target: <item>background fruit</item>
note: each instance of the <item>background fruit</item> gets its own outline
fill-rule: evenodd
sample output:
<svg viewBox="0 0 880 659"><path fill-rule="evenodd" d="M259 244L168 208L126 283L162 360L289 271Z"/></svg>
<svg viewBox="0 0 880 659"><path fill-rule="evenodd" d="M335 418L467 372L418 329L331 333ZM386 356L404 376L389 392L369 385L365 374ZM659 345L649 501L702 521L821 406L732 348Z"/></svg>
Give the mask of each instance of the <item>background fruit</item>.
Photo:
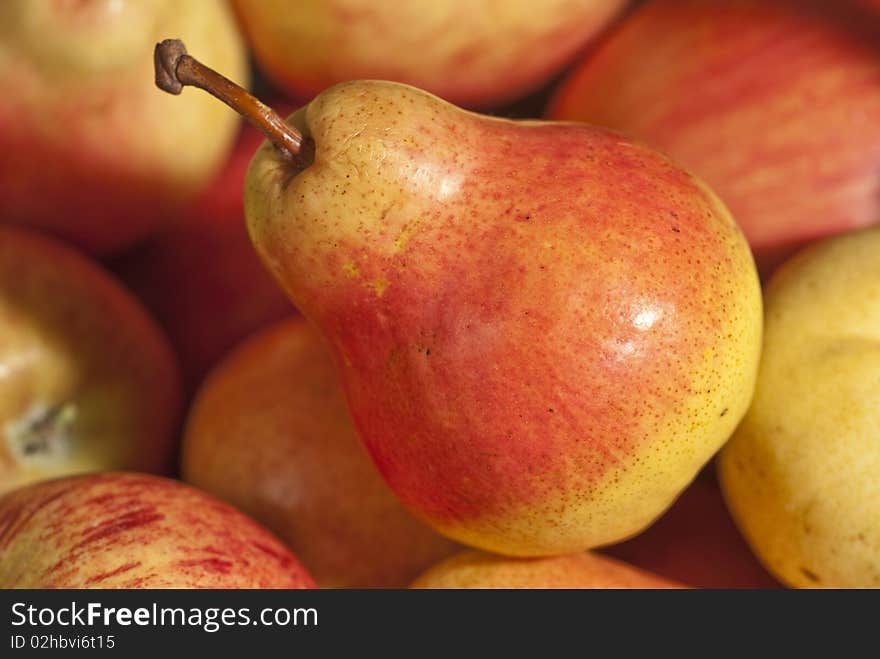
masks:
<svg viewBox="0 0 880 659"><path fill-rule="evenodd" d="M182 453L182 475L189 482L235 505L277 533L298 554L322 587L403 587L425 568L458 548L412 517L393 496L375 470L351 426L329 356L318 333L301 318L291 318L256 335L225 359L205 382L191 410Z"/></svg>
<svg viewBox="0 0 880 659"><path fill-rule="evenodd" d="M0 500L0 588L312 588L314 582L290 552L270 533L231 507L178 482L152 476L115 472L43 482L8 494Z"/></svg>
<svg viewBox="0 0 880 659"><path fill-rule="evenodd" d="M248 237L243 211L242 190L246 170L253 154L264 138L254 129L247 126L221 172L199 197L194 205L181 220L145 243L113 260L111 267L138 296L164 327L179 358L187 392L192 393L212 366L237 343L256 330L291 314L293 307L258 258Z"/></svg>
<svg viewBox="0 0 880 659"><path fill-rule="evenodd" d="M171 468L176 448L173 435L178 418L180 402L179 374L166 339L134 298L103 270L74 250L36 232L0 225L0 492L41 479L85 471L124 469L161 472Z"/></svg>
<svg viewBox="0 0 880 659"><path fill-rule="evenodd" d="M545 0L539 5L521 0L412 0L405 2L383 0L236 0L234 4L254 54L263 71L282 88L307 99L335 83L361 78L394 80L414 84L460 104L483 106L509 100L543 84L610 21L627 0Z"/></svg>
<svg viewBox="0 0 880 659"><path fill-rule="evenodd" d="M476 551L464 551L438 564L422 575L412 584L411 588L458 589L620 589L624 588L645 589L681 588L682 586L638 569L616 560L588 552L536 559L506 558Z"/></svg>
<svg viewBox="0 0 880 659"><path fill-rule="evenodd" d="M766 326L763 353L755 399L741 426L720 456L720 480L732 514L762 562L787 585L799 587L880 588L880 406L880 228L840 236L808 249L783 266L766 287Z"/></svg>
<svg viewBox="0 0 880 659"><path fill-rule="evenodd" d="M235 81L247 82L246 54L228 5L220 0L179 3L168 0L96 0L88 2L53 2L49 0L6 0L0 4L0 87L9 91L0 100L0 216L1 222L45 229L92 252L108 253L134 243L179 214L218 170L233 141L238 124L236 116L203 94L190 92L175 100L155 90L151 52L155 42L170 33L181 36L213 65Z"/></svg>
<svg viewBox="0 0 880 659"><path fill-rule="evenodd" d="M877 193L876 174L880 155L880 5L875 3L739 0L654 0L643 3L561 87L547 114L552 118L581 120L621 130L662 149L704 179L719 193L744 231L765 274L800 245L811 240L877 222L880 217L880 197Z"/></svg>

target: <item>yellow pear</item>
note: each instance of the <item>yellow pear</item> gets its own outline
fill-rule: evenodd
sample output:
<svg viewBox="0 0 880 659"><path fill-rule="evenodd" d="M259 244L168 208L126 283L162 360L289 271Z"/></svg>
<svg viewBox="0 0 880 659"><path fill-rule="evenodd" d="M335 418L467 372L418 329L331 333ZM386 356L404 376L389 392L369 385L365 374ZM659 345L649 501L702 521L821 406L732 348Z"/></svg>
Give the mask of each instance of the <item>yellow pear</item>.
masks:
<svg viewBox="0 0 880 659"><path fill-rule="evenodd" d="M876 228L831 239L806 250L787 263L768 284L765 301L766 319L762 358L754 401L745 419L719 458L720 479L732 514L760 559L780 580L794 587L880 587L880 336L880 229Z"/></svg>

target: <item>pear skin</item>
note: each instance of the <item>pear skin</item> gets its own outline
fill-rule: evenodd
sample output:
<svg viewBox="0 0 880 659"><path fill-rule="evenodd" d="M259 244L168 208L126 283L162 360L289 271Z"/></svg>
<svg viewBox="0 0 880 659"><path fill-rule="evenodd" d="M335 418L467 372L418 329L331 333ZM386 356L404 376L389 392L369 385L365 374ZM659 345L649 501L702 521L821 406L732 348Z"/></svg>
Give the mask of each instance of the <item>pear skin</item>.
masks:
<svg viewBox="0 0 880 659"><path fill-rule="evenodd" d="M416 88L388 82L356 81L331 87L289 119L315 146L292 160L267 143L256 154L245 181L245 213L256 250L298 307L327 337L355 426L382 475L407 507L450 538L496 553L527 556L567 553L618 541L638 532L661 514L733 432L753 393L761 340L761 295L754 263L744 238L726 208L708 188L659 153L610 131L576 123L516 122L466 112Z"/></svg>
<svg viewBox="0 0 880 659"><path fill-rule="evenodd" d="M880 364L880 228L846 234L808 248L786 263L770 281L765 293L766 317L763 353L753 405L719 459L719 478L731 513L760 560L788 586L808 588L880 588Z"/></svg>

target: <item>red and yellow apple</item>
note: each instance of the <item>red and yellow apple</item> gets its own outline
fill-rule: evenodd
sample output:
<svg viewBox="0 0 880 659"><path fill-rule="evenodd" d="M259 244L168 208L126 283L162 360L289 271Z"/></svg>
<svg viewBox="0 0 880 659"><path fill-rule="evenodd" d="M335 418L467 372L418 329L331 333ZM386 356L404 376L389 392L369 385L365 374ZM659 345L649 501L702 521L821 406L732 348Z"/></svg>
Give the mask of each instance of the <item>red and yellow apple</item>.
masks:
<svg viewBox="0 0 880 659"><path fill-rule="evenodd" d="M46 481L8 493L0 501L0 588L107 588L130 589L169 588L313 588L314 582L299 562L276 537L234 508L180 482L143 474L113 472Z"/></svg>
<svg viewBox="0 0 880 659"><path fill-rule="evenodd" d="M296 552L322 587L403 587L422 570L459 548L421 523L403 508L380 478L355 434L335 379L332 362L317 332L298 316L278 324L254 336L225 359L205 381L191 409L182 451L182 474L187 481L235 505L271 529Z"/></svg>
<svg viewBox="0 0 880 659"><path fill-rule="evenodd" d="M814 239L880 221L880 196L876 177L880 156L880 3L740 0L650 0L639 7L561 87L548 113L551 118L586 121L618 129L660 147L710 184L730 208L752 246L764 275L797 247Z"/></svg>
<svg viewBox="0 0 880 659"><path fill-rule="evenodd" d="M36 480L79 472L118 469L162 472L172 468L175 449L174 437L180 408L180 385L176 361L164 335L135 299L105 271L76 251L39 233L0 224L0 493Z"/></svg>
<svg viewBox="0 0 880 659"><path fill-rule="evenodd" d="M181 36L235 81L246 82L247 64L245 48L228 5L221 0L178 3L170 0L92 0L73 2L42 0L5 0L0 3L0 87L5 90L0 103L0 221L49 231L90 251L108 253L131 244L178 215L218 170L234 139L238 124L236 117L204 95L190 92L175 100L157 91L153 84L153 43L169 34Z"/></svg>
<svg viewBox="0 0 880 659"><path fill-rule="evenodd" d="M548 81L627 4L627 0L545 0L538 5L524 0L411 0L405 3L388 0L235 0L235 7L256 59L264 72L281 87L298 96L310 97L337 82L361 78L377 78L406 82L427 89L451 101L470 106L489 106L514 98Z"/></svg>

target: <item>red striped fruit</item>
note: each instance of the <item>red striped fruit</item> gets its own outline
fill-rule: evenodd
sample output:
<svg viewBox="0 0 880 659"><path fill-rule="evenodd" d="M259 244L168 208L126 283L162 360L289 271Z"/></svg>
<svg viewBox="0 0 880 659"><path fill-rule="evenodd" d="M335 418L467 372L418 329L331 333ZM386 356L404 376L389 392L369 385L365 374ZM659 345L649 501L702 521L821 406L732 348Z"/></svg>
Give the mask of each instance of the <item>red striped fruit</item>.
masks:
<svg viewBox="0 0 880 659"><path fill-rule="evenodd" d="M751 244L763 272L768 273L782 258L808 241L880 221L880 196L877 176L880 158L880 6L875 2L818 2L814 0L715 0L655 0L645 3L563 84L549 110L550 118L586 121L619 129L665 151L709 183L729 207Z"/></svg>
<svg viewBox="0 0 880 659"><path fill-rule="evenodd" d="M314 582L297 560L277 538L234 508L179 482L142 474L114 472L44 482L14 491L0 499L0 588L312 588Z"/></svg>

